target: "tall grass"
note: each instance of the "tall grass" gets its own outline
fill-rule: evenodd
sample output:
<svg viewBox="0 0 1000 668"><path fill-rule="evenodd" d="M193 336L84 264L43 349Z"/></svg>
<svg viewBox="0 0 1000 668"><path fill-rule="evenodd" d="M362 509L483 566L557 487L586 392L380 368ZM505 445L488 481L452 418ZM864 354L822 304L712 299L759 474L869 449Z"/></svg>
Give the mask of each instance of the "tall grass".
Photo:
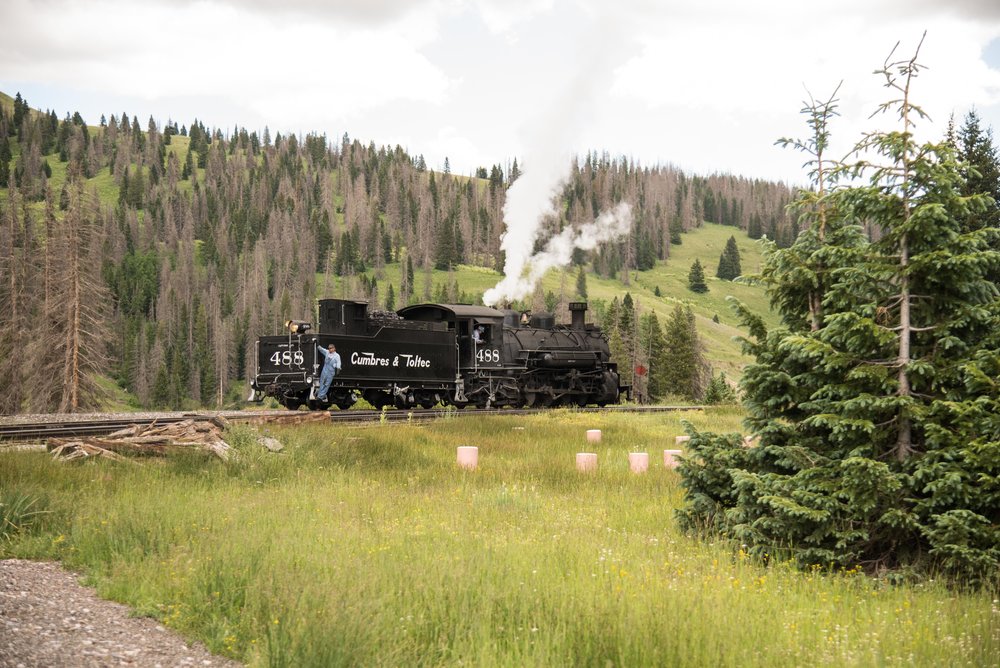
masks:
<svg viewBox="0 0 1000 668"><path fill-rule="evenodd" d="M287 446L282 455L257 450L245 429L233 434L239 456L227 465L195 456L139 466L97 462L67 467L32 454L0 455L0 487L49 496L46 528L19 535L0 547L5 556L56 557L88 574L103 595L118 599L221 652L259 666L381 665L691 665L695 666L908 665L993 665L1000 652L1000 611L989 594L954 594L935 584L897 588L855 572L801 573L784 564L756 565L731 546L694 541L678 533L672 513L683 497L677 474L655 465L643 476L628 471L627 452L645 449L656 463L681 431L681 416L706 429L737 430L741 413L724 409L706 413L645 417L555 412L542 416L445 419L428 426L387 424L355 429L318 425L272 430ZM467 472L454 465L456 445L480 447L480 468ZM599 471L583 475L574 469L574 454L585 449L599 453ZM586 428L602 428L605 439L595 447L583 439Z"/></svg>

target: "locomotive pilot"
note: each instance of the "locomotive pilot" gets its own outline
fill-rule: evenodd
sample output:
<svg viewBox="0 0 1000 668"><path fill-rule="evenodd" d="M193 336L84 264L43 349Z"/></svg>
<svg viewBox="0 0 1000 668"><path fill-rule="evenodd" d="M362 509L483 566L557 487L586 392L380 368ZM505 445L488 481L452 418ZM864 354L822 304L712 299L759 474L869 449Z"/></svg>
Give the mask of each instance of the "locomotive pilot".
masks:
<svg viewBox="0 0 1000 668"><path fill-rule="evenodd" d="M326 401L328 392L334 378L341 368L341 359L339 355L336 351L335 345L331 343L325 351L321 346L317 346L317 350L325 359L320 378L320 386L316 396L322 401Z"/></svg>

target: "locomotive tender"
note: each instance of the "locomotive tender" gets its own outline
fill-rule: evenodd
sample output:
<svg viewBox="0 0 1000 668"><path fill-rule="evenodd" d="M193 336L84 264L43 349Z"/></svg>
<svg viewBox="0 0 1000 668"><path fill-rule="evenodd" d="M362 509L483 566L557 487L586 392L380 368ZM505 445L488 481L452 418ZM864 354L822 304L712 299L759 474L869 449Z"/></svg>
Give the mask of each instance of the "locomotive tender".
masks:
<svg viewBox="0 0 1000 668"><path fill-rule="evenodd" d="M288 335L259 337L255 346L256 367L252 373L250 401L260 401L268 395L293 411L304 405L315 411L335 405L346 410L361 396L375 407L429 408L439 402L461 408L470 405L486 408L507 406L604 405L614 403L631 388L621 386L616 364L610 360L608 340L598 327L585 323L586 303L570 303L571 324L557 326L551 314L529 314L465 304L422 304L405 307L394 313L368 314L368 302L336 299L319 300L319 330L311 333L311 323L288 321ZM324 359L316 347L335 344L343 365L323 402L316 395ZM472 334L480 328L479 343Z"/></svg>

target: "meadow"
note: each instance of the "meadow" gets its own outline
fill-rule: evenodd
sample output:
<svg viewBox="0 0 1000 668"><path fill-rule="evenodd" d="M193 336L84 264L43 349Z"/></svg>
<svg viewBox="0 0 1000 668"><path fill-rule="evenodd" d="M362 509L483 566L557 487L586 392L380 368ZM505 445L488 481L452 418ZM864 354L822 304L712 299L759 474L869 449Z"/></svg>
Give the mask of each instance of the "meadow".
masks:
<svg viewBox="0 0 1000 668"><path fill-rule="evenodd" d="M56 560L83 573L102 595L123 602L226 655L256 666L402 665L553 666L794 666L995 665L1000 652L1000 609L993 593L958 593L933 582L901 586L851 570L800 572L785 563L755 564L735 546L698 540L679 533L673 514L684 494L677 474L658 465L687 420L698 428L738 432L742 415L736 408L642 416L556 411L533 417L458 417L429 424L380 424L364 427L305 426L270 429L287 447L277 456L255 445L251 429L237 426L230 435L239 455L227 463L195 456L131 463L58 464L41 453L0 453L0 493L6 526L0 534L0 556ZM481 466L469 472L454 464L458 445L478 445ZM575 471L574 454L588 449L599 454L598 472ZM633 475L626 464L628 451L650 452L650 471ZM583 436L587 428L603 429L604 441L589 448Z"/></svg>

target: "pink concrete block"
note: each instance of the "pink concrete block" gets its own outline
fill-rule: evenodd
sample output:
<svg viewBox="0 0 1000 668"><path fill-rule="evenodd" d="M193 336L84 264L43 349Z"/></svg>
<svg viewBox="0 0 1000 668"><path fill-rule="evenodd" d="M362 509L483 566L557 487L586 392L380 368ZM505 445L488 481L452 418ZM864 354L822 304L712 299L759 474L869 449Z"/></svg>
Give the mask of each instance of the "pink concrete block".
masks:
<svg viewBox="0 0 1000 668"><path fill-rule="evenodd" d="M669 449L664 451L664 467L671 469L675 469L679 465L679 461L678 457L683 454L683 450Z"/></svg>
<svg viewBox="0 0 1000 668"><path fill-rule="evenodd" d="M675 445L680 445L680 444L688 442L690 440L690 436L686 435L681 435L683 436L676 436L675 439Z"/></svg>
<svg viewBox="0 0 1000 668"><path fill-rule="evenodd" d="M475 469L478 464L478 447L474 446L459 446L457 449L457 462L460 467L467 469Z"/></svg>
<svg viewBox="0 0 1000 668"><path fill-rule="evenodd" d="M597 453L577 453L576 458L576 465L578 470L584 472L595 471L597 468Z"/></svg>
<svg viewBox="0 0 1000 668"><path fill-rule="evenodd" d="M642 452L636 452L628 454L630 470L634 473L643 473L647 471L649 462L649 458L648 453Z"/></svg>
<svg viewBox="0 0 1000 668"><path fill-rule="evenodd" d="M602 433L600 429L596 429L586 431L587 442L600 442L602 438Z"/></svg>

